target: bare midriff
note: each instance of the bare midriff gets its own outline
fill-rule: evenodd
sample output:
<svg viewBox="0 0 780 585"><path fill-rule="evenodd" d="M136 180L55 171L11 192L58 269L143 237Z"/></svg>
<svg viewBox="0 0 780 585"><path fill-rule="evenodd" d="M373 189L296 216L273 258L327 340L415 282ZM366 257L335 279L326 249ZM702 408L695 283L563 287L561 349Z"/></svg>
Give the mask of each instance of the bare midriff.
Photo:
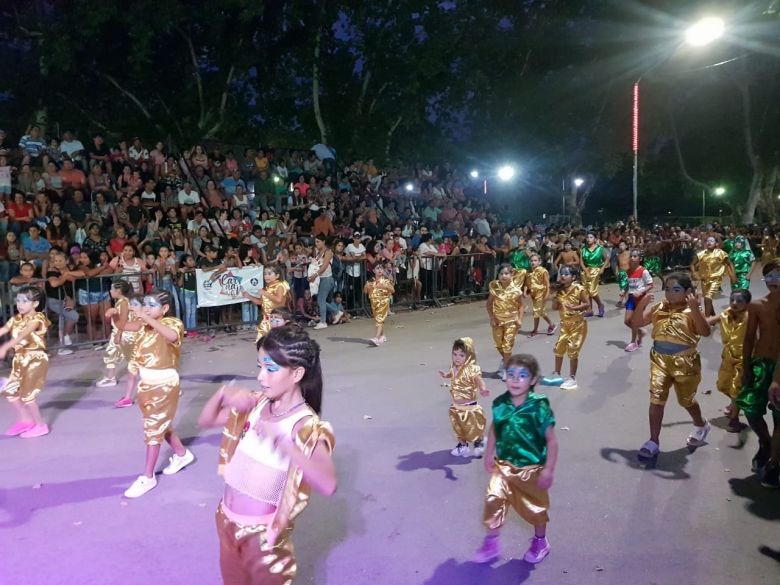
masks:
<svg viewBox="0 0 780 585"><path fill-rule="evenodd" d="M248 516L264 516L272 514L276 511L276 506L272 504L254 499L238 491L227 485L225 485L223 497L223 505L231 511L237 514Z"/></svg>

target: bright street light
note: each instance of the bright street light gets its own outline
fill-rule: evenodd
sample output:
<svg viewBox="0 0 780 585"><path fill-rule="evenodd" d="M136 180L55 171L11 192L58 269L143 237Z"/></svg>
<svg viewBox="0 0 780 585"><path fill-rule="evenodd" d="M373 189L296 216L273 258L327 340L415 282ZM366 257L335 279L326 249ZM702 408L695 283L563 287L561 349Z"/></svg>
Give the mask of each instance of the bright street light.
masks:
<svg viewBox="0 0 780 585"><path fill-rule="evenodd" d="M585 182L585 180L584 179L577 177L579 178L575 178L573 182L576 187L578 188L582 186Z"/></svg>
<svg viewBox="0 0 780 585"><path fill-rule="evenodd" d="M722 37L725 29L725 23L721 18L715 17L706 17L691 26L686 30L685 39L688 44L695 47L699 47L704 46Z"/></svg>
<svg viewBox="0 0 780 585"><path fill-rule="evenodd" d="M724 187L720 186L720 187L715 188L713 192L715 196L721 196L725 194L726 193L726 189Z"/></svg>
<svg viewBox="0 0 780 585"><path fill-rule="evenodd" d="M477 170L473 170L469 173L471 178L476 179L479 177L479 173Z"/></svg>
<svg viewBox="0 0 780 585"><path fill-rule="evenodd" d="M405 186L406 191L411 192L414 190L414 185L410 182L411 183L407 183Z"/></svg>
<svg viewBox="0 0 780 585"><path fill-rule="evenodd" d="M514 168L510 165L504 165L498 169L498 175L499 179L505 182L511 181L514 176L516 172Z"/></svg>

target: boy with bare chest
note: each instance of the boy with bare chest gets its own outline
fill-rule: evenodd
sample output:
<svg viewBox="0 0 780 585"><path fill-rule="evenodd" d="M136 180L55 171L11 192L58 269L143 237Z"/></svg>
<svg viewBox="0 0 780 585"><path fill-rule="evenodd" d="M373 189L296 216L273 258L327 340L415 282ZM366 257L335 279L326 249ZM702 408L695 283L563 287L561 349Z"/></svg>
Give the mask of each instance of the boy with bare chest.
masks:
<svg viewBox="0 0 780 585"><path fill-rule="evenodd" d="M736 403L744 412L749 424L759 439L759 449L753 459L753 469L761 478L762 486L779 488L778 477L780 458L780 412L771 405L774 424L774 430L772 436L764 418L769 400L769 388L773 377L780 346L780 259L776 259L766 265L763 270L764 280L769 291L767 295L750 303L748 310L748 321L744 344L744 355L743 386Z"/></svg>

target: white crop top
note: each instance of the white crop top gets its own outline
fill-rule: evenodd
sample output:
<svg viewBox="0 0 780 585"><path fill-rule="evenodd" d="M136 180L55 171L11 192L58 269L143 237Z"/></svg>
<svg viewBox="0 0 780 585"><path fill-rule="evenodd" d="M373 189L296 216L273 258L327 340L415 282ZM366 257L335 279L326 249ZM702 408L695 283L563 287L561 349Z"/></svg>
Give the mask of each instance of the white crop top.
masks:
<svg viewBox="0 0 780 585"><path fill-rule="evenodd" d="M290 460L274 447L273 441L257 433L255 426L262 411L269 402L264 399L250 414L248 421L249 427L239 442L233 456L225 467L224 480L228 486L253 499L278 506L288 474ZM297 412L279 420L276 425L282 433L292 435L296 424L302 419L312 414L308 408L302 408Z"/></svg>

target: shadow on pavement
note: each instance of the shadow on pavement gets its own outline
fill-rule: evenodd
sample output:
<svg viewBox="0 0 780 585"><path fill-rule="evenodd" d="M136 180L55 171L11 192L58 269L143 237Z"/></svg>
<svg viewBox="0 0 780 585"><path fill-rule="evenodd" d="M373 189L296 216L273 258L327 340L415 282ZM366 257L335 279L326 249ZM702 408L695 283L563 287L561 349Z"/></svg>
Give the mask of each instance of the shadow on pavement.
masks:
<svg viewBox="0 0 780 585"><path fill-rule="evenodd" d="M425 453L421 451L413 452L399 457L399 462L395 467L401 471L414 471L422 469L427 469L433 471L443 471L446 479L453 481L457 480L453 470L450 466L457 465L467 465L472 462L472 458L458 457L453 455L447 450L443 450L430 453Z"/></svg>
<svg viewBox="0 0 780 585"><path fill-rule="evenodd" d="M100 408L106 406L100 401L84 401L85 396L94 388L94 380L81 380L74 379L70 380L56 380L46 384L46 388L57 387L65 387L73 391L58 394L55 399L41 405L41 409L51 411L43 416L48 420L48 425L52 425L61 414L66 411L79 405L77 408L84 409L89 409ZM91 406L83 406L85 402L92 402Z"/></svg>
<svg viewBox="0 0 780 585"><path fill-rule="evenodd" d="M780 520L780 505L778 505L778 494L776 490L761 487L757 475L753 475L746 478L733 478L729 479L729 483L732 490L735 495L749 500L746 504L746 509L752 514L764 519L777 521Z"/></svg>
<svg viewBox="0 0 780 585"><path fill-rule="evenodd" d="M606 460L613 463L622 460L624 464L631 468L648 472L662 479L677 480L682 480L689 479L690 475L684 470L687 464L688 456L691 454L687 446L670 452L661 451L658 457L657 466L652 469L644 469L637 460L637 450L633 449L629 450L605 447L600 450L601 457Z"/></svg>
<svg viewBox="0 0 780 585"><path fill-rule="evenodd" d="M19 526L29 521L33 514L43 509L84 502L96 499L121 495L134 479L134 475L84 479L61 483L45 483L38 486L26 486L0 490L0 510L4 510L4 515L9 519L0 521L0 528L7 528Z"/></svg>
<svg viewBox="0 0 780 585"><path fill-rule="evenodd" d="M606 346L613 346L622 350L625 350L626 346L628 345L627 342L619 340L607 340L605 343Z"/></svg>
<svg viewBox="0 0 780 585"><path fill-rule="evenodd" d="M780 550L775 550L767 546L763 545L758 549L761 554L768 557L773 559L776 561L780 562Z"/></svg>
<svg viewBox="0 0 780 585"><path fill-rule="evenodd" d="M369 347L375 347L369 340L361 338L351 337L328 337L329 341L337 342L352 343L365 345Z"/></svg>
<svg viewBox="0 0 780 585"><path fill-rule="evenodd" d="M525 582L530 576L533 567L521 559L513 559L499 566L494 566L469 562L458 563L455 559L449 559L437 567L434 573L423 585L514 585Z"/></svg>

